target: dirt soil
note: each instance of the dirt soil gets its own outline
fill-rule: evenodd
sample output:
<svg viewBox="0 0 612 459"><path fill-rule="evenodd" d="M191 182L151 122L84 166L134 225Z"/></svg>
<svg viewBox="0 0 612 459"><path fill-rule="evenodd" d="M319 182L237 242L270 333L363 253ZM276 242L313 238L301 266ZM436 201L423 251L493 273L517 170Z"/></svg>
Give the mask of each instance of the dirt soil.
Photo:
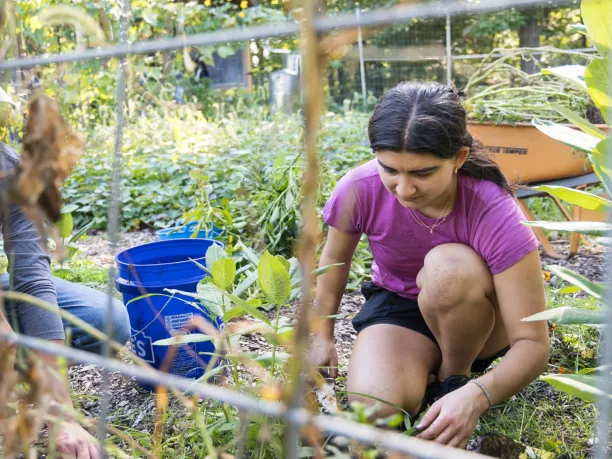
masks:
<svg viewBox="0 0 612 459"><path fill-rule="evenodd" d="M138 430L152 432L155 409L155 399L150 393L142 389L132 380L124 378L117 374L111 374L110 383L110 406L108 422ZM358 292L350 292L344 295L339 312L348 315L336 320L336 342L339 356L340 376L335 386L336 392L345 390L346 371L352 347L357 335L351 324L351 319L360 309L364 301L363 296ZM101 369L92 365L79 365L71 368L69 374L71 384L78 397L81 408L86 415L96 418L99 413L101 386ZM595 281L602 281L604 273L604 249L600 246L589 246L581 245L579 255L565 260L557 260L542 255L543 271L547 265L562 265L578 272ZM109 254L108 241L103 237L91 237L80 243L83 250L79 256L107 268L114 261ZM155 240L151 232L143 231L123 234L118 243L119 250ZM243 337L239 345L243 351L263 353L271 350L271 346L258 334ZM471 443L471 449L491 453L491 443L505 445L498 450L511 451L516 446L503 439L480 438ZM283 311L282 315L291 320L295 319L298 307L294 305ZM559 241L554 244L558 252L567 254L569 245L566 241ZM255 377L241 368L241 375L248 380L255 381ZM553 275L548 282L556 286L560 281ZM178 402L171 397L173 407L180 409ZM497 454L497 457L510 457L505 452ZM345 397L339 397L340 401L345 403ZM273 311L267 313L272 317Z"/></svg>

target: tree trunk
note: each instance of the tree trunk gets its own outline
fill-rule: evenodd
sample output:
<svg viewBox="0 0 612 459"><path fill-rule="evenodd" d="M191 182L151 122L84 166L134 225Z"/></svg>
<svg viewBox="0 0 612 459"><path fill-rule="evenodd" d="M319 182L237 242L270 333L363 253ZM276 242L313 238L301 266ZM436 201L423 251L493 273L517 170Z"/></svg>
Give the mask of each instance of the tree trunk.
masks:
<svg viewBox="0 0 612 459"><path fill-rule="evenodd" d="M525 24L520 27L519 34L519 47L540 47L539 25L535 10L529 10L524 12L526 19ZM531 61L521 61L521 69L530 74L537 73L539 70L535 62Z"/></svg>

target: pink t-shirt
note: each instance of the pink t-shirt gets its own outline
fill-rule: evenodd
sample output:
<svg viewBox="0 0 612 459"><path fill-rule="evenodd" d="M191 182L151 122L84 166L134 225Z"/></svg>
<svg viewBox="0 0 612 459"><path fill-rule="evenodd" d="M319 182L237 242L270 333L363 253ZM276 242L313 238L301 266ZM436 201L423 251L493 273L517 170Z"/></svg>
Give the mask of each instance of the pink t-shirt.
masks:
<svg viewBox="0 0 612 459"><path fill-rule="evenodd" d="M433 248L444 243L461 243L472 247L487 264L492 274L498 274L509 268L538 247L538 242L532 230L521 223L526 218L515 199L491 181L476 179L459 173L457 194L454 207L444 222L435 228L433 232L417 223L411 215L384 186L380 178L376 160L372 160L352 170L339 181L323 211L323 216L326 223L345 233L367 235L374 260L372 267L372 280L374 284L394 292L403 297L416 300L419 290L416 284L417 274L423 266L425 256ZM436 221L413 210L426 225L433 225Z"/></svg>

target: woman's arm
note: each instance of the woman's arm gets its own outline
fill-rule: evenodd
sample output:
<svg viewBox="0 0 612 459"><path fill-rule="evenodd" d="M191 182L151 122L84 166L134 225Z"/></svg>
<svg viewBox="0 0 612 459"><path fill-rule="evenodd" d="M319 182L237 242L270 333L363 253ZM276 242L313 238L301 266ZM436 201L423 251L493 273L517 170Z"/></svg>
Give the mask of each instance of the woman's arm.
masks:
<svg viewBox="0 0 612 459"><path fill-rule="evenodd" d="M345 289L349 274L351 261L356 247L360 238L359 234L354 235L343 233L330 226L326 243L320 261L320 267L335 263L345 263L341 266L336 267L319 277L317 281L315 303L315 313L317 317L333 315L337 313ZM309 350L309 363L328 377L335 378L338 373L338 356L334 341L334 334L335 318L326 318L314 326L314 337Z"/></svg>
<svg viewBox="0 0 612 459"><path fill-rule="evenodd" d="M497 298L511 348L501 361L495 368L478 379L489 390L493 403L498 403L508 399L517 393L540 375L547 367L549 355L549 339L547 321L521 322L521 319L545 310L545 296L538 251L534 250L515 265L503 272L493 276Z"/></svg>
<svg viewBox="0 0 612 459"><path fill-rule="evenodd" d="M336 267L317 278L315 305L316 317L333 315L337 313L348 280L352 258L361 236L360 234L346 234L330 226L326 243L321 256L320 266L325 266L336 263L345 263L341 266ZM320 329L315 332L333 340L335 319L329 318L322 321Z"/></svg>
<svg viewBox="0 0 612 459"><path fill-rule="evenodd" d="M537 250L533 250L520 261L505 271L493 276L496 295L511 348L498 365L477 380L489 392L493 405L506 400L521 390L540 375L546 368L549 352L549 342L547 322L521 322L521 319L545 310L545 298L539 256ZM439 441L452 446L464 448L473 433L480 415L489 408L489 402L484 391L477 384L469 383L435 402L416 428L423 431L419 436L420 438Z"/></svg>

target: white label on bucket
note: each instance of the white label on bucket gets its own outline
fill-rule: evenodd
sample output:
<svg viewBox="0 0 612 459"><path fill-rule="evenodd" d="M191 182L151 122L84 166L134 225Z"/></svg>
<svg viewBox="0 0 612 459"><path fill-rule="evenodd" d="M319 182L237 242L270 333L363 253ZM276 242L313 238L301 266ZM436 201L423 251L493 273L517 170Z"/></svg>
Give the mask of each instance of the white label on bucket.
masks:
<svg viewBox="0 0 612 459"><path fill-rule="evenodd" d="M176 351L176 353L170 368L170 373L181 376L189 377L191 372L198 369L196 347L194 343L181 346ZM166 316L165 319L166 328L169 333L181 330L188 326L192 323L193 313L183 313L185 314L170 315Z"/></svg>
<svg viewBox="0 0 612 459"><path fill-rule="evenodd" d="M183 313L185 314L169 315L165 317L165 322L166 328L168 332L181 330L192 323L193 313Z"/></svg>
<svg viewBox="0 0 612 459"><path fill-rule="evenodd" d="M154 358L152 341L151 337L147 336L143 331L131 335L131 340L132 348L133 352L146 362L150 363L154 363ZM134 332L133 328L131 332Z"/></svg>

